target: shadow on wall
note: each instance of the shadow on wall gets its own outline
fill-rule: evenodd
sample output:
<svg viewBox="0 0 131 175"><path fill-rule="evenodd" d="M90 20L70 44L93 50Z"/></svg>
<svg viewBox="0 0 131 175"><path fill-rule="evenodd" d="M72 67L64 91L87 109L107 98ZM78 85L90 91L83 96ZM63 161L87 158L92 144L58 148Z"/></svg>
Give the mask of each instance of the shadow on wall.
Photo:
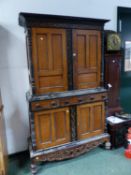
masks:
<svg viewBox="0 0 131 175"><path fill-rule="evenodd" d="M26 75L25 70L16 67L14 68L11 64L11 60L15 58L15 59L20 59L23 57L21 56L18 58L16 57L15 52L18 52L17 48L19 48L20 52L24 44L15 36L6 29L1 26L0 27L0 85L1 91L4 107L4 112L6 128L7 140L7 145L9 153L10 154L24 150L27 148L27 140L29 127L28 126L28 122L26 122L26 119L28 119L27 107L25 97L26 88L23 84L29 83L24 80ZM14 55L9 52L12 52L12 48ZM12 55L15 57L13 58L12 59ZM16 44L16 49L14 48L15 46Z"/></svg>
<svg viewBox="0 0 131 175"><path fill-rule="evenodd" d="M9 34L7 30L1 26L0 27L0 68L4 68L5 67L3 63L5 63L5 65L8 65L7 54L8 56L7 50L8 44L10 44ZM2 76L1 74L0 76Z"/></svg>

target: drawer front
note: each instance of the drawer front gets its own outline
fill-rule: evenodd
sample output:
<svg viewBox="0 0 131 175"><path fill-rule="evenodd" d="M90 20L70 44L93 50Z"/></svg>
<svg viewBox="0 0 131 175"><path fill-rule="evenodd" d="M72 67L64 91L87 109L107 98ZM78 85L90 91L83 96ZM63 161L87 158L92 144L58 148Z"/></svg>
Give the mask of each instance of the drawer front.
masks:
<svg viewBox="0 0 131 175"><path fill-rule="evenodd" d="M96 94L88 95L80 96L69 98L60 99L60 106L63 106L61 107L65 106L74 105L86 103L89 103L97 101L102 101L107 99L107 94L105 93L101 93L103 94Z"/></svg>
<svg viewBox="0 0 131 175"><path fill-rule="evenodd" d="M78 103L78 98L77 97L73 97L71 98L66 98L60 99L60 106L65 106L74 105Z"/></svg>
<svg viewBox="0 0 131 175"><path fill-rule="evenodd" d="M47 109L56 108L60 106L59 104L59 100L58 99L56 100L48 100L37 102L33 102L31 103L31 107L32 111L37 111Z"/></svg>
<svg viewBox="0 0 131 175"><path fill-rule="evenodd" d="M54 109L56 108L69 106L74 105L86 103L89 103L99 101L103 101L107 99L107 93L103 93L99 94L96 94L86 95L71 97L62 98L51 100L47 100L36 102L32 102L31 105L31 110L33 111L37 111L49 109Z"/></svg>
<svg viewBox="0 0 131 175"><path fill-rule="evenodd" d="M88 103L89 101L89 103L98 101L102 101L107 99L107 94L105 93L101 93L103 94L98 94L86 95L82 97L78 97L78 102L81 103Z"/></svg>

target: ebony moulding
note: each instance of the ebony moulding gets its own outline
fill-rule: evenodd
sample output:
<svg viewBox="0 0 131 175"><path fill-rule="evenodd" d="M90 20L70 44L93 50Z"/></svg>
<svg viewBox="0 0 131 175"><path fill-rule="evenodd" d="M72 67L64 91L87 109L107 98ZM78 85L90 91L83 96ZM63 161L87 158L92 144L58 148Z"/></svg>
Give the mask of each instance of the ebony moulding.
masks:
<svg viewBox="0 0 131 175"><path fill-rule="evenodd" d="M47 27L70 28L79 28L99 30L103 30L104 24L105 23L109 21L110 20L100 19L96 19L80 17L64 16L55 15L45 14L41 14L27 13L23 13L23 12L19 14L19 25L25 27L25 28L34 27Z"/></svg>

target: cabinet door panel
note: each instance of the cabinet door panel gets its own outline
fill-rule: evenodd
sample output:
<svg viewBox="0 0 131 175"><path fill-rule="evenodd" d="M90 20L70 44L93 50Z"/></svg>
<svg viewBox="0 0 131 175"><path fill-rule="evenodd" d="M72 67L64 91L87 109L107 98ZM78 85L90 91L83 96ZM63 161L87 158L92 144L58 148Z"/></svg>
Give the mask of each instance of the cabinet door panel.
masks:
<svg viewBox="0 0 131 175"><path fill-rule="evenodd" d="M66 33L64 29L56 29L46 28L48 29L40 28L36 28L32 29L33 48L32 53L33 51L33 58L34 74L35 80L36 94L46 93L49 92L64 91L68 89L67 78L67 56L66 51L67 53L66 44Z"/></svg>
<svg viewBox="0 0 131 175"><path fill-rule="evenodd" d="M87 83L84 82L88 82L88 88L93 88L93 87L98 85L96 84L97 78L96 73L88 73L86 74L80 74L78 78L79 83L79 87L80 89L87 88Z"/></svg>
<svg viewBox="0 0 131 175"><path fill-rule="evenodd" d="M45 113L39 112L41 113L36 113L35 116L35 124L36 136L37 144L37 148L47 147L52 145L53 140L52 129L53 122L52 118L51 113L47 113L43 112Z"/></svg>
<svg viewBox="0 0 131 175"><path fill-rule="evenodd" d="M97 69L97 65L98 67L97 62L98 61L100 60L97 58L97 56L98 52L97 54L98 50L99 48L100 50L100 46L98 49L98 34L93 32L90 32L88 36L89 44L89 62L90 68L94 68Z"/></svg>
<svg viewBox="0 0 131 175"><path fill-rule="evenodd" d="M93 106L93 110L92 123L92 131L97 134L98 132L98 134L104 132L104 118L105 120L104 115L105 115L104 112L104 107L103 103L97 103Z"/></svg>
<svg viewBox="0 0 131 175"><path fill-rule="evenodd" d="M66 140L68 136L67 132L68 133L70 132L69 129L69 120L67 120L67 116L65 115L69 115L64 111L60 111L62 112L55 112L54 115L54 120L55 132L55 136L56 142L66 141Z"/></svg>
<svg viewBox="0 0 131 175"><path fill-rule="evenodd" d="M89 138L93 136L96 136L103 133L104 131L104 118L105 120L104 113L104 102L97 102L99 103L94 103L81 105L77 106L77 131L78 139L84 139Z"/></svg>
<svg viewBox="0 0 131 175"><path fill-rule="evenodd" d="M89 61L85 58L87 58L86 53L86 32L84 33L80 35L79 34L77 40L78 46L77 44L78 54L78 62L79 68L83 70L84 69L85 69L88 63L87 61Z"/></svg>
<svg viewBox="0 0 131 175"><path fill-rule="evenodd" d="M63 81L63 80L61 76L54 76L53 80L52 77L42 77L39 82L39 87L42 88L40 87L45 87L45 92L48 92L50 88L52 91L52 86L55 86L55 89L59 89L61 87L59 86Z"/></svg>
<svg viewBox="0 0 131 175"><path fill-rule="evenodd" d="M77 128L78 138L81 139L87 138L91 131L91 121L90 123L91 117L91 113L90 109L91 111L90 105L81 105L77 107L77 116L78 114L77 123Z"/></svg>
<svg viewBox="0 0 131 175"><path fill-rule="evenodd" d="M51 110L40 112L35 112L34 116L35 118L35 125L36 139L37 149L47 148L55 146L62 144L67 143L70 141L70 126L69 113L69 109L67 108L63 108L59 109Z"/></svg>
<svg viewBox="0 0 131 175"><path fill-rule="evenodd" d="M101 52L101 46L100 33L99 31L85 30L74 30L73 33L73 55L77 55L74 58L74 63L73 67L74 77L73 76L74 81L74 85L75 89L96 88L94 87L100 86L100 76ZM88 77L92 77L90 79L86 78Z"/></svg>
<svg viewBox="0 0 131 175"><path fill-rule="evenodd" d="M44 134L40 135L40 142L44 142L43 141L46 143L51 143L52 141L52 133L51 135L52 131L52 127L50 126L52 126L51 115L47 114L45 114L44 119L41 115L39 118L40 128L41 133L42 133Z"/></svg>

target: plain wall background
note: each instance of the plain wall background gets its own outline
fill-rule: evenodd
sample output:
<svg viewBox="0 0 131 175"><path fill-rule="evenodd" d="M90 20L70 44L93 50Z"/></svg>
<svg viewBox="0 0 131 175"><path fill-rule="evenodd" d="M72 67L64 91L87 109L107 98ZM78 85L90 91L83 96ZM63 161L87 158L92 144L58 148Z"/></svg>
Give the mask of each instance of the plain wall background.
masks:
<svg viewBox="0 0 131 175"><path fill-rule="evenodd" d="M6 126L7 138L8 150L9 154L10 154L25 150L27 149L27 138L29 134L28 113L27 105L26 101L25 94L28 89L29 85L28 80L28 74L26 57L26 53L25 38L24 29L18 25L18 16L19 12L28 12L39 13L52 14L74 16L111 19L111 21L105 25L105 29L109 29L116 30L117 14L117 6L131 7L131 1L127 0L112 0L108 1L102 0L65 0L50 0L46 1L34 0L0 0L0 86L2 94L4 106L4 111Z"/></svg>

